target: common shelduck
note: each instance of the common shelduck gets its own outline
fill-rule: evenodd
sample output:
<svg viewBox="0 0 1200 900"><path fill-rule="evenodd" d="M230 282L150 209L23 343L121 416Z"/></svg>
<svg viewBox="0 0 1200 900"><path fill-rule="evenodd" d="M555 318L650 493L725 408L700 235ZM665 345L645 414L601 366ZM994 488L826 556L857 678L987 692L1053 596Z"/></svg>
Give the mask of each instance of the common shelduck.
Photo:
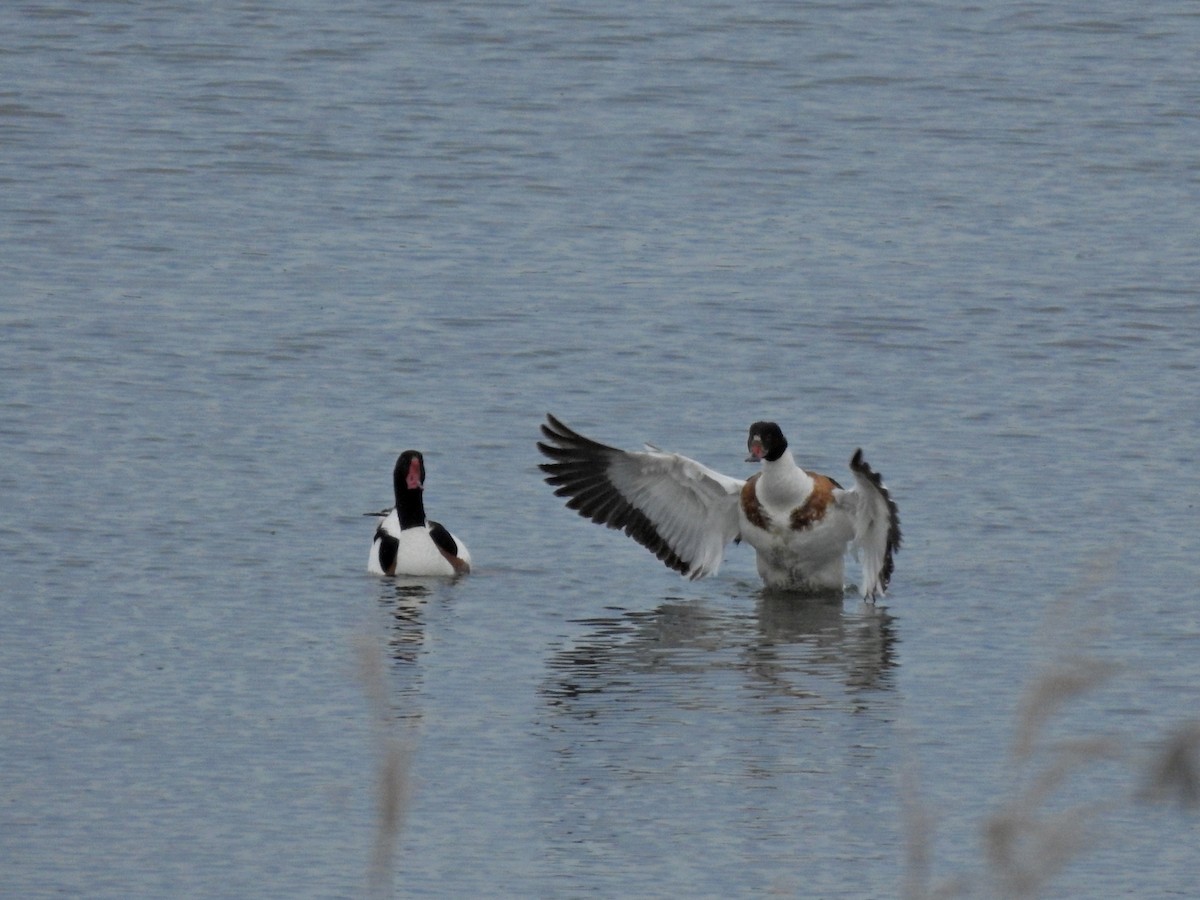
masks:
<svg viewBox="0 0 1200 900"><path fill-rule="evenodd" d="M798 467L778 424L758 421L749 427L747 462L761 462L761 470L745 480L723 475L687 457L648 446L645 451L626 451L592 441L548 414L538 449L553 461L539 465L558 496L567 498L567 506L595 522L621 530L655 554L667 566L694 580L718 572L727 543L744 539L756 550L758 570L767 588L809 593L841 592L844 588L844 560L847 549L853 549L861 562L862 597L873 600L885 592L893 572L893 557L902 542L898 511L882 481L857 450L849 463L856 487L845 489L830 477Z"/></svg>
<svg viewBox="0 0 1200 900"><path fill-rule="evenodd" d="M427 521L423 501L423 486L426 475L422 452L407 449L398 458L393 472L395 507L374 515L381 517L374 535L368 566L368 573L379 575L408 575L413 576L460 575L470 571L471 558L466 546L438 522Z"/></svg>

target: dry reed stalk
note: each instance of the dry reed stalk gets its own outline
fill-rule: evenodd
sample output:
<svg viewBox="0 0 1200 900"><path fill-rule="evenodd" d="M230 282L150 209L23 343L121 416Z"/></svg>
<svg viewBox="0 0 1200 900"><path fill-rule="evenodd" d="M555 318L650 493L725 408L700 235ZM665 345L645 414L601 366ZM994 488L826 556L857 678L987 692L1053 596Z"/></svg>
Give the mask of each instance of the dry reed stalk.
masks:
<svg viewBox="0 0 1200 900"><path fill-rule="evenodd" d="M1114 599L1104 590L1113 580L1115 561L1110 558L1092 562L1089 575L1051 607L1047 625L1040 629L1047 661L1028 683L1019 704L1009 762L1011 790L994 813L986 817L981 828L988 871L988 893L1006 897L1031 897L1044 893L1050 880L1094 844L1097 822L1129 800L1129 794L1056 808L1070 779L1094 774L1096 765L1129 762L1135 741L1126 735L1094 734L1054 739L1047 732L1073 705L1107 684L1121 668L1096 656L1091 646ZM1131 794L1152 801L1174 801L1187 808L1200 804L1200 722L1189 722L1169 734L1147 767L1134 767L1135 781L1139 772L1143 787ZM907 873L904 896L910 900L968 895L975 892L969 880L961 877L931 884L933 831L930 814L922 808L912 767L900 778L908 830Z"/></svg>
<svg viewBox="0 0 1200 900"><path fill-rule="evenodd" d="M411 743L397 734L389 703L384 653L376 641L363 637L358 642L359 675L367 696L375 723L377 751L379 759L376 778L377 821L370 877L370 896L383 898L393 896L396 843L403 827L408 804L408 771L412 756Z"/></svg>

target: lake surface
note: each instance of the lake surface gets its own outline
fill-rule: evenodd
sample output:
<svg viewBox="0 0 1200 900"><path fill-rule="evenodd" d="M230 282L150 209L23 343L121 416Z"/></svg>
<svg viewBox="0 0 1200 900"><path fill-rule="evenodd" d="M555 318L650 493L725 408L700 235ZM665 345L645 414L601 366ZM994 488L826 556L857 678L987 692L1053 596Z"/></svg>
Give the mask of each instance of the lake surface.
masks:
<svg viewBox="0 0 1200 900"><path fill-rule="evenodd" d="M0 894L16 897L689 896L1193 896L1200 892L1200 820L1149 776L1172 739L1200 719L1200 551L1196 456L1200 425L1200 16L1192 3L1081 3L459 3L20 3L0 11L0 860ZM597 439L628 448L650 441L741 476L749 421L779 420L802 464L843 479L856 446L886 478L901 509L905 541L889 597L876 606L763 596L748 547L732 547L718 577L684 582L627 539L574 516L541 481L534 441L547 410ZM407 446L426 452L428 509L470 545L477 571L458 582L398 583L364 574L373 523L361 514L390 504L390 467ZM381 823L381 799L399 803L394 830Z"/></svg>

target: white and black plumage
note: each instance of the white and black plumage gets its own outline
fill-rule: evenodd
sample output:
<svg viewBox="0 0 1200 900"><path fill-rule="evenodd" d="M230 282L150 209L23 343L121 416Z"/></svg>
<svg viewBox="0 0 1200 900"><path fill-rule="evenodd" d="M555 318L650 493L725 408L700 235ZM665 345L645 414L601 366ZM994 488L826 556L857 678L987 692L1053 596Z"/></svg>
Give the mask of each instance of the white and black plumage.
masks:
<svg viewBox="0 0 1200 900"><path fill-rule="evenodd" d="M552 461L539 465L557 495L567 498L567 506L595 522L621 530L655 554L667 566L694 580L718 572L728 542L744 540L756 549L758 570L768 588L814 593L844 590L844 554L853 549L861 564L861 593L872 601L886 591L893 572L893 558L901 543L898 511L882 481L857 450L849 463L856 485L848 490L827 476L799 468L780 428L774 422L756 422L749 428L749 462L761 462L761 471L744 480L724 475L687 457L649 447L642 451L626 451L595 442L548 415L537 448Z"/></svg>
<svg viewBox="0 0 1200 900"><path fill-rule="evenodd" d="M381 517L374 535L368 565L368 572L377 575L402 575L415 576L460 575L470 571L471 557L465 545L440 524L426 519L423 500L425 473L423 456L419 451L406 450L398 458L393 472L395 507L376 514Z"/></svg>

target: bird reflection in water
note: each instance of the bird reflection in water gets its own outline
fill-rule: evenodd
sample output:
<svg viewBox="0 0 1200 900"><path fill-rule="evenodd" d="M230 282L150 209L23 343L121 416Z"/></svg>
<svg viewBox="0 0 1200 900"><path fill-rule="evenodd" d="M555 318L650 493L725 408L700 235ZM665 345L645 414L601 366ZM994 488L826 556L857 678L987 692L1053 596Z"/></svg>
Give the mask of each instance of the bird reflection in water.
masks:
<svg viewBox="0 0 1200 900"><path fill-rule="evenodd" d="M852 696L891 688L891 671L896 667L894 619L884 608L856 601L847 608L840 598L804 602L786 594L762 591L757 606L758 638L746 647L747 670L763 682L763 696L776 692L787 696L796 690L794 672L815 679L835 677ZM794 645L802 645L803 653L797 653Z"/></svg>
<svg viewBox="0 0 1200 900"><path fill-rule="evenodd" d="M383 583L384 587L380 593L380 602L390 617L390 628L387 641L390 655L396 662L414 664L425 642L425 607L432 595L426 579L405 579L399 577Z"/></svg>
<svg viewBox="0 0 1200 900"><path fill-rule="evenodd" d="M611 850L614 861L644 851L658 859L666 833L705 849L706 859L723 859L728 870L747 865L761 847L800 860L812 845L849 846L871 821L894 779L893 733L900 700L894 675L896 643L891 616L882 608L850 600L771 595L739 582L730 596L686 600L670 597L645 612L617 609L576 624L582 632L550 653L540 694L549 713L542 722L545 753L536 807L553 841ZM845 810L870 810L862 822Z"/></svg>
<svg viewBox="0 0 1200 900"><path fill-rule="evenodd" d="M390 711L389 715L397 721L414 726L423 718L421 696L423 685L423 668L420 661L426 638L426 614L429 602L435 595L427 580L397 578L381 582L379 605L384 617L386 653L393 663L387 670L386 704Z"/></svg>
<svg viewBox="0 0 1200 900"><path fill-rule="evenodd" d="M639 706L639 691L661 696L660 677L690 673L737 674L739 684L767 711L839 705L867 703L872 692L891 691L896 641L892 616L883 608L861 603L845 605L841 598L802 598L760 590L754 610L726 611L701 602L669 598L651 611L614 610L612 615L581 620L588 633L571 645L556 651L548 662L551 677L542 689L550 705L587 716L598 715L607 702ZM686 679L674 688L684 695L696 690L694 679Z"/></svg>

